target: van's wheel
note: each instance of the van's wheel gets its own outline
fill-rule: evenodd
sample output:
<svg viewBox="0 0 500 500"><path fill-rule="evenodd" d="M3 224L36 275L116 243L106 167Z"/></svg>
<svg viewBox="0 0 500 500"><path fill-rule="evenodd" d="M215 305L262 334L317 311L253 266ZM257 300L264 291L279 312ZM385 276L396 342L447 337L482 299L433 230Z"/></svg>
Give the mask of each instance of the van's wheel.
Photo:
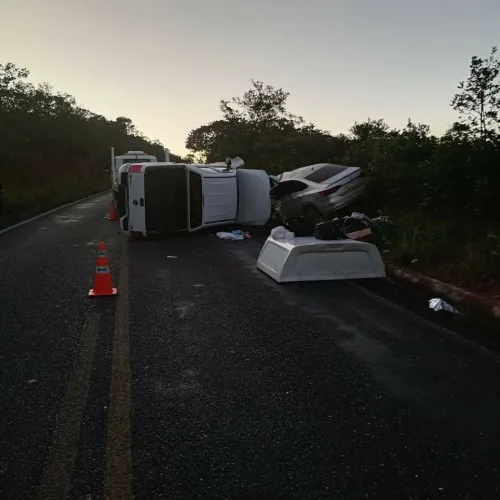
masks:
<svg viewBox="0 0 500 500"><path fill-rule="evenodd" d="M323 221L323 216L321 212L316 208L312 206L309 206L304 209L303 213L306 218L314 225L315 225Z"/></svg>

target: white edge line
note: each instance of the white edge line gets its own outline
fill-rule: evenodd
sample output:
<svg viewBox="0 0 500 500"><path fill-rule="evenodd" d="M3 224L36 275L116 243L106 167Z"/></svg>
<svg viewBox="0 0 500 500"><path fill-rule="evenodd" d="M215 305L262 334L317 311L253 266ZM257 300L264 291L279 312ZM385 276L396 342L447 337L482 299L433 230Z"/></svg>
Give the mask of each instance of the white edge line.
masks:
<svg viewBox="0 0 500 500"><path fill-rule="evenodd" d="M66 204L43 213L8 227L0 230L0 235L1 235L23 225L58 211L63 209L77 204L90 199L105 194L111 190L104 190L106 191L99 192L79 200Z"/></svg>

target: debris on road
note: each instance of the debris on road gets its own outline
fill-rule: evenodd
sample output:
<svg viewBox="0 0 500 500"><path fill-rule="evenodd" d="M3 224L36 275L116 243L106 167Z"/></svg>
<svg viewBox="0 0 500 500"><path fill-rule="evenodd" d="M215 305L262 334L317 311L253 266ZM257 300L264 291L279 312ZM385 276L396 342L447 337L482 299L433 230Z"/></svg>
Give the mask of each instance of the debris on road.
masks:
<svg viewBox="0 0 500 500"><path fill-rule="evenodd" d="M299 237L295 234L293 239L275 239L269 236L262 248L257 261L257 268L279 283L290 282L377 278L385 277L385 271L383 261L377 248L374 244L347 239L349 238L338 239L307 237Z"/></svg>
<svg viewBox="0 0 500 500"><path fill-rule="evenodd" d="M429 300L429 308L433 309L435 311L441 311L441 310L449 312L455 314L459 314L459 311L451 305L442 299L440 298L434 298Z"/></svg>
<svg viewBox="0 0 500 500"><path fill-rule="evenodd" d="M365 238L371 235L376 225L371 219L364 214L354 211L351 215L340 218L337 217L332 220L328 220L313 224L304 216L296 215L292 217L286 222L284 226L278 226L272 230L271 235L274 239L285 239L284 231L288 230L294 232L296 236L301 237L313 236L317 239L326 240L341 240L345 239L358 240Z"/></svg>
<svg viewBox="0 0 500 500"><path fill-rule="evenodd" d="M308 237L313 236L315 229L315 224L310 221L306 216L295 215L286 221L285 226L289 231L293 232L298 237Z"/></svg>
<svg viewBox="0 0 500 500"><path fill-rule="evenodd" d="M324 240L328 241L339 240L346 240L347 236L346 235L340 226L338 220L329 221L323 222L316 224L314 232L314 238L318 240Z"/></svg>
<svg viewBox="0 0 500 500"><path fill-rule="evenodd" d="M243 235L236 235L232 233L226 232L217 232L216 235L219 239L237 241L245 239Z"/></svg>
<svg viewBox="0 0 500 500"><path fill-rule="evenodd" d="M277 226L271 230L270 236L275 239L285 239L288 231L287 230L284 226Z"/></svg>
<svg viewBox="0 0 500 500"><path fill-rule="evenodd" d="M348 233L346 233L346 236L350 239L356 240L359 239L363 238L372 234L372 232L371 228L366 228L361 230Z"/></svg>
<svg viewBox="0 0 500 500"><path fill-rule="evenodd" d="M177 257L178 256L169 255L168 254L167 259L176 259Z"/></svg>
<svg viewBox="0 0 500 500"><path fill-rule="evenodd" d="M354 212L349 216L345 217L342 221L342 227L348 238L357 240L363 238L372 234L372 230L375 226L371 219L364 214L358 212Z"/></svg>
<svg viewBox="0 0 500 500"><path fill-rule="evenodd" d="M349 217L351 218L359 220L369 220L369 219L365 214L357 212L352 212L351 216Z"/></svg>
<svg viewBox="0 0 500 500"><path fill-rule="evenodd" d="M256 267L279 282L380 278L385 276L385 269L378 246L366 241L355 241L370 235L375 225L365 214L354 212L349 216L313 223L305 216L295 215L284 221L282 226L278 226L272 229L269 236L261 250Z"/></svg>
<svg viewBox="0 0 500 500"><path fill-rule="evenodd" d="M219 239L227 240L240 241L246 239L250 239L251 237L249 233L248 232L244 232L240 230L234 230L231 232L217 232L216 235Z"/></svg>

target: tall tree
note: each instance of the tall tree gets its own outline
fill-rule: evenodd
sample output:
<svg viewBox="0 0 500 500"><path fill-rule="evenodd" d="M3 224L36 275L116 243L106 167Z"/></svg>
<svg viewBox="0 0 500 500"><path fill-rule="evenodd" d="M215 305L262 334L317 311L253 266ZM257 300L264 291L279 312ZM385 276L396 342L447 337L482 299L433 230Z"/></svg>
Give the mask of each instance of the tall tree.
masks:
<svg viewBox="0 0 500 500"><path fill-rule="evenodd" d="M131 119L121 116L123 117L117 117L115 121L117 126L119 127L122 132L129 135L133 135L136 131L135 125L133 123Z"/></svg>
<svg viewBox="0 0 500 500"><path fill-rule="evenodd" d="M498 48L493 46L490 56L486 58L472 57L470 65L470 73L468 79L459 83L458 87L459 91L452 100L452 107L460 113L463 124L467 126L473 137L479 139L483 142L495 138L499 132L500 116L500 61L494 57Z"/></svg>
<svg viewBox="0 0 500 500"><path fill-rule="evenodd" d="M224 119L230 121L245 121L264 126L270 126L285 125L294 126L303 123L303 119L288 112L285 105L290 94L282 89L267 85L260 81L251 80L252 84L252 88L245 92L242 97L235 97L230 101L221 100L220 107Z"/></svg>
<svg viewBox="0 0 500 500"><path fill-rule="evenodd" d="M228 156L239 155L244 158L248 166L265 167L268 171L278 173L283 170L298 167L307 157L325 157L326 144L334 144L329 134L319 130L312 124L305 125L302 118L288 112L286 105L289 94L282 89L252 80L250 89L240 97L220 101L221 119L199 127L190 132L186 141L186 147L201 156L207 161L215 161ZM335 146L341 145L342 141L336 141Z"/></svg>

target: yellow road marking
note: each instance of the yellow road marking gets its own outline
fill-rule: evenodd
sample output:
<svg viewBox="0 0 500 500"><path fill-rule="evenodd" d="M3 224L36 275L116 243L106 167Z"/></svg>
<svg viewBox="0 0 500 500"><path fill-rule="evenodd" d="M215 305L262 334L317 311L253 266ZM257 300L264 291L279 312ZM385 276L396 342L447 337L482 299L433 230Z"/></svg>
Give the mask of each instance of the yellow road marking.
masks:
<svg viewBox="0 0 500 500"><path fill-rule="evenodd" d="M110 409L108 417L107 445L105 463L106 467L104 487L104 500L133 500L132 486L131 423L130 419L131 403L130 368L129 319L128 254L126 244L123 242L121 252L118 302L117 305L114 334L113 356L110 395Z"/></svg>
<svg viewBox="0 0 500 500"><path fill-rule="evenodd" d="M80 356L73 368L57 421L52 443L38 492L38 499L43 500L63 500L68 498L78 447L80 428L88 396L95 349L98 334L99 314L94 313L86 316L81 335Z"/></svg>

